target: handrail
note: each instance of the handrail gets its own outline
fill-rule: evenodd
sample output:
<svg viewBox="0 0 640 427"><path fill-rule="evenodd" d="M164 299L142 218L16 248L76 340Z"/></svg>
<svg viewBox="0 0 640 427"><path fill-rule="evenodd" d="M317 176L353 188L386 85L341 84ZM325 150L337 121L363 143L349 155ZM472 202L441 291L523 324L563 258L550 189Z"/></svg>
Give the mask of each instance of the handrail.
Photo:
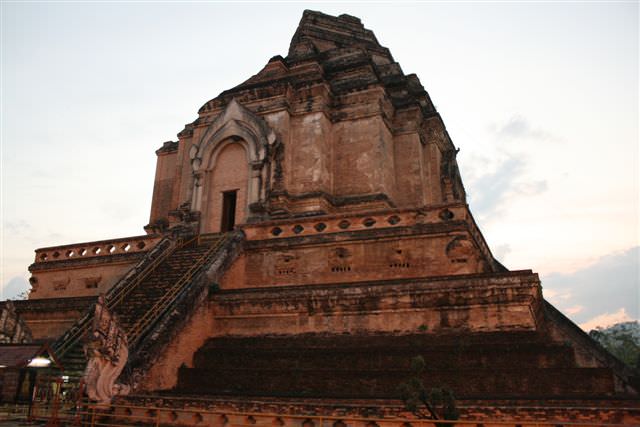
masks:
<svg viewBox="0 0 640 427"><path fill-rule="evenodd" d="M112 308L119 304L134 287L147 277L152 271L172 253L175 248L181 246L181 240L176 241L175 245L171 245L172 239L168 238L160 242L159 245L168 240L169 244L166 249L162 250L160 254L145 266L143 271L140 271L139 274L133 273L134 281L133 283L126 284L122 286L118 286L120 281L113 287L110 290L105 297L107 306L108 308ZM121 280L126 279L125 275Z"/></svg>
<svg viewBox="0 0 640 427"><path fill-rule="evenodd" d="M172 253L175 248L181 244L181 240L176 241L172 238L168 236L162 239L155 247L126 274L118 280L114 286L109 289L105 296L107 307L111 308L120 303L129 292L143 280L162 262ZM74 326L55 342L52 346L54 352L58 357L62 357L85 333L88 328L93 315L91 307L74 325Z"/></svg>
<svg viewBox="0 0 640 427"><path fill-rule="evenodd" d="M193 264L190 268L151 308L145 312L127 332L128 339L130 348L132 348L136 342L142 335L144 331L158 316L175 298L184 287L185 285L189 283L203 265L211 260L223 246L227 243L229 239L228 235L222 235L215 244L204 253L197 262Z"/></svg>

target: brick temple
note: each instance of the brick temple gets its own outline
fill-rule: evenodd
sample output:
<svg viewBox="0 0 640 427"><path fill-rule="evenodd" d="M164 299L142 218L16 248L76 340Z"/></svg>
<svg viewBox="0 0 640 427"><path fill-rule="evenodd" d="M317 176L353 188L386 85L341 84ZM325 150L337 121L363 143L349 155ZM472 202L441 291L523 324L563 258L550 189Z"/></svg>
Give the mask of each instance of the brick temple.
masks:
<svg viewBox="0 0 640 427"><path fill-rule="evenodd" d="M401 413L397 386L410 375L411 358L421 354L427 362L423 380L426 387L447 387L455 393L463 418L586 420L615 423L640 421L638 373L611 356L543 298L539 276L530 270L510 271L494 258L470 212L456 160L456 149L436 108L416 74L407 74L357 17L305 11L285 57L276 55L254 76L202 105L195 120L159 148L151 212L145 235L37 249L31 272L29 301L16 301L16 310L37 342L48 342L74 380L83 371L82 341L96 296L103 293L128 335L129 357L121 380L134 387L128 402L235 408L248 411L317 413Z"/></svg>

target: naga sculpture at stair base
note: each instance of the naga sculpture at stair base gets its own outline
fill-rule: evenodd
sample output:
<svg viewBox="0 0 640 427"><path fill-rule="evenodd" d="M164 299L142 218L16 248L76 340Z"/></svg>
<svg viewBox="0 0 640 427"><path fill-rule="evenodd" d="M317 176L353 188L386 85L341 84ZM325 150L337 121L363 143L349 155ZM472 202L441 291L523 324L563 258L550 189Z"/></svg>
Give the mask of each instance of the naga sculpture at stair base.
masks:
<svg viewBox="0 0 640 427"><path fill-rule="evenodd" d="M126 334L118 325L117 316L109 311L105 303L104 295L100 295L95 305L94 319L89 339L84 348L88 361L84 374L84 380L88 397L92 400L105 405L111 403L111 399L117 395L126 395L129 391L129 386L115 383L127 363L128 355L128 346Z"/></svg>

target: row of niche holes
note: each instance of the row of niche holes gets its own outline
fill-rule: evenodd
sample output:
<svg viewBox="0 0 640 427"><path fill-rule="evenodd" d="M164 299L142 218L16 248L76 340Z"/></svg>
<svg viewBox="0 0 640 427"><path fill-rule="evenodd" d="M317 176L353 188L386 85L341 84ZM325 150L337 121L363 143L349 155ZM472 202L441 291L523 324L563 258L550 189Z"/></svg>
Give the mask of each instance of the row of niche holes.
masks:
<svg viewBox="0 0 640 427"><path fill-rule="evenodd" d="M85 287L88 289L94 289L98 287L98 281L94 280L85 283Z"/></svg>
<svg viewBox="0 0 640 427"><path fill-rule="evenodd" d="M80 256L85 256L88 252L86 248L82 248L77 251L73 250L68 250L65 254L66 258L71 258L77 255ZM117 249L115 245L112 244L106 247L106 249L112 255ZM132 246L128 243L125 243L120 249L125 252L129 252ZM96 255L102 254L102 248L98 247L94 247L91 252ZM138 249L142 249L147 245L141 240L136 246ZM45 261L48 259L48 255L44 253L39 256L41 261ZM56 259L60 257L60 251L55 251L51 256Z"/></svg>
<svg viewBox="0 0 640 427"><path fill-rule="evenodd" d="M273 420L272 425L276 427L284 426L284 421L279 416ZM203 416L199 413L195 413L192 417L194 422L199 423L203 421ZM302 424L305 427L315 427L314 421L310 419L305 419ZM169 414L169 419L173 422L178 419L178 413L172 410ZM341 420L338 420L333 423L333 427L347 427L347 424ZM146 411L146 416L154 418L157 416L157 411L152 409ZM228 423L228 419L226 415L222 415L218 418L221 425L225 425ZM245 418L246 423L251 425L257 422L255 418L251 415ZM365 427L380 427L377 423L373 421L369 421ZM126 416L132 416L132 409L126 408L125 413ZM412 427L411 423L404 423L401 427Z"/></svg>
<svg viewBox="0 0 640 427"><path fill-rule="evenodd" d="M389 264L390 269L391 268L410 268L410 263L393 263Z"/></svg>
<svg viewBox="0 0 640 427"><path fill-rule="evenodd" d="M205 418L199 413L193 413L192 418L193 422L197 424L202 422ZM175 422L178 418L178 413L175 411L171 411L169 414L169 419L171 422ZM221 424L224 425L228 422L226 416L222 415L221 418ZM148 416L152 417L156 417L155 412L151 415L148 410L147 412Z"/></svg>
<svg viewBox="0 0 640 427"><path fill-rule="evenodd" d="M276 272L279 275L287 275L296 273L296 269L292 267L293 268L285 268L277 269ZM348 266L335 266L331 268L331 272L350 272L352 267ZM410 263L393 263L388 266L394 268L410 268Z"/></svg>
<svg viewBox="0 0 640 427"><path fill-rule="evenodd" d="M333 423L333 427L349 427L346 423L341 420L338 420ZM306 427L314 427L314 424L315 425L313 421L309 419L308 419L303 422L303 426ZM371 421L367 423L365 427L379 427L379 426L375 421ZM404 427L411 427L411 423L405 423L401 426Z"/></svg>
<svg viewBox="0 0 640 427"><path fill-rule="evenodd" d="M377 223L375 219L370 217L363 220L363 225L368 228L373 226ZM387 219L387 222L392 225L398 224L401 220L397 215L393 215ZM318 232L322 232L327 228L326 224L321 222L314 225L314 229ZM341 229L346 229L350 227L351 223L347 220L343 220L338 223L338 227ZM300 234L304 229L303 225L297 224L292 229L293 233ZM271 235L278 236L283 232L282 228L278 227L274 227L271 231Z"/></svg>
<svg viewBox="0 0 640 427"><path fill-rule="evenodd" d="M191 416L191 420L192 419L194 423L198 424L205 420L201 413L197 412ZM169 421L174 422L178 419L178 414L176 411L172 411L170 412L169 413ZM152 414L150 409L148 412L147 410L147 416L155 418L156 414L154 410ZM223 415L221 416L225 419L224 420L221 425L225 425L227 422L227 417Z"/></svg>
<svg viewBox="0 0 640 427"><path fill-rule="evenodd" d="M275 427L280 427L285 424L283 418L278 417L273 420L272 425ZM315 427L315 422L310 419L305 419L302 423L302 427ZM246 424L257 424L257 420L251 415L245 418ZM333 427L347 427L347 424L342 421L343 420L339 420L333 423ZM221 425L226 425L228 422L228 418L224 415L220 415L219 421ZM369 421L365 427L379 427L379 424L373 421ZM202 422L202 416L197 412L194 416L194 421L198 422ZM170 415L171 421L175 421L178 417L176 412L172 411ZM407 423L403 423L402 427L412 427L411 423L405 422Z"/></svg>

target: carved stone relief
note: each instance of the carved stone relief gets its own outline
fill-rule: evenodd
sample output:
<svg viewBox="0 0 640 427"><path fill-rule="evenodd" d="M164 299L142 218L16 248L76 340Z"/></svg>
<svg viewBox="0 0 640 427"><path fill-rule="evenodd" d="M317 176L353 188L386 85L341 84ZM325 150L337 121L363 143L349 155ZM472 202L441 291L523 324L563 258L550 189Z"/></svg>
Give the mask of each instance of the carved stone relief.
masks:
<svg viewBox="0 0 640 427"><path fill-rule="evenodd" d="M275 256L274 273L279 276L296 274L298 265L298 256L293 253L280 253Z"/></svg>
<svg viewBox="0 0 640 427"><path fill-rule="evenodd" d="M396 247L391 250L387 257L388 266L392 269L406 269L412 267L411 256L409 250L401 247Z"/></svg>
<svg viewBox="0 0 640 427"><path fill-rule="evenodd" d="M329 266L331 271L336 273L345 272L350 272L352 267L352 254L350 250L344 247L338 247L333 249L329 253Z"/></svg>
<svg viewBox="0 0 640 427"><path fill-rule="evenodd" d="M473 242L464 236L456 236L446 245L446 254L456 272L464 270L470 273L473 272L477 272L478 264L480 260L478 255L478 251Z"/></svg>
<svg viewBox="0 0 640 427"><path fill-rule="evenodd" d="M127 362L128 356L128 345L126 333L120 327L116 314L110 312L106 305L104 295L100 295L94 309L94 317L90 335L84 349L88 362L83 376L86 387L87 394L91 400L96 401L102 405L109 405L113 397L117 395L129 394L130 386L115 383Z"/></svg>

